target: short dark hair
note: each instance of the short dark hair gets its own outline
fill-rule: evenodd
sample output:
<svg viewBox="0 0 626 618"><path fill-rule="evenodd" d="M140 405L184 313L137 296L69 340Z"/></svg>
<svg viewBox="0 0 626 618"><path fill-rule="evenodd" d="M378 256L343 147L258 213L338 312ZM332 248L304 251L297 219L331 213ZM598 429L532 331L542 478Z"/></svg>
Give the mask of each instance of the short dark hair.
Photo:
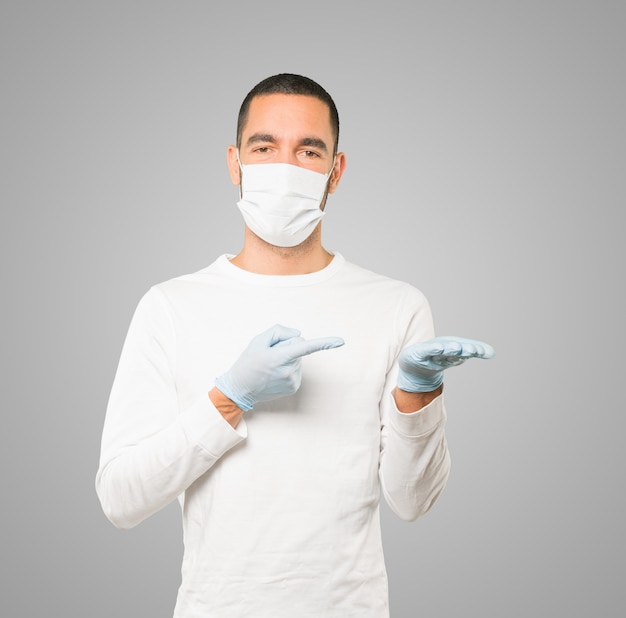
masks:
<svg viewBox="0 0 626 618"><path fill-rule="evenodd" d="M240 147L242 130L247 120L250 105L252 100L258 96L280 93L284 94L313 96L325 103L329 109L330 119L335 139L333 155L337 153L339 136L339 118L336 106L332 98L324 88L310 78L296 74L282 73L267 78L258 83L246 96L239 110L237 126L237 147Z"/></svg>

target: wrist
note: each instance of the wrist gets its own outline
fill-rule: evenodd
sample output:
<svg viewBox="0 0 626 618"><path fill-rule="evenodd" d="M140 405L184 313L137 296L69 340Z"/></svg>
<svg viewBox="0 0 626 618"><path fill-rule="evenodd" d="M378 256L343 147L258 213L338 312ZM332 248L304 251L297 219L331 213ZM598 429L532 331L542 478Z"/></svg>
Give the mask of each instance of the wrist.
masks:
<svg viewBox="0 0 626 618"><path fill-rule="evenodd" d="M392 393L398 410L403 413L408 413L417 412L429 404L443 392L443 384L431 391L417 392L403 390L398 386Z"/></svg>
<svg viewBox="0 0 626 618"><path fill-rule="evenodd" d="M233 400L228 397L220 390L216 387L213 387L208 394L209 398L216 409L233 428L237 426L244 412Z"/></svg>

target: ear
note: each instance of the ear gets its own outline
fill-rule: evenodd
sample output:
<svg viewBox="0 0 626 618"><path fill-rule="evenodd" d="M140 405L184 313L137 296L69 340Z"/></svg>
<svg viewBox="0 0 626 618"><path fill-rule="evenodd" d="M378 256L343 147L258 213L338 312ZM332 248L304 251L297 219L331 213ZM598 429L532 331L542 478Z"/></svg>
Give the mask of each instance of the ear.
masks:
<svg viewBox="0 0 626 618"><path fill-rule="evenodd" d="M235 145L230 145L227 150L227 163L231 180L234 185L239 185L241 181L240 168L239 163L237 157L237 149Z"/></svg>
<svg viewBox="0 0 626 618"><path fill-rule="evenodd" d="M333 169L330 178L329 184L328 193L333 193L337 187L346 167L346 160L344 152L339 152L336 156Z"/></svg>

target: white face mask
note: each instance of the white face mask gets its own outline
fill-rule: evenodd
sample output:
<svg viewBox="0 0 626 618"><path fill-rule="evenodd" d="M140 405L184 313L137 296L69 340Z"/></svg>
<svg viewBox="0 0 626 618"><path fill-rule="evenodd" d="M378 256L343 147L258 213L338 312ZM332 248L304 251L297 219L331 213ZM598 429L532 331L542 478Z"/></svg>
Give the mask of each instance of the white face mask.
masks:
<svg viewBox="0 0 626 618"><path fill-rule="evenodd" d="M324 215L320 207L332 169L326 175L290 164L275 164L271 163L246 165L239 163L242 171L241 198L237 204L244 218L246 225L258 236L268 243L280 247L294 247L308 238Z"/></svg>

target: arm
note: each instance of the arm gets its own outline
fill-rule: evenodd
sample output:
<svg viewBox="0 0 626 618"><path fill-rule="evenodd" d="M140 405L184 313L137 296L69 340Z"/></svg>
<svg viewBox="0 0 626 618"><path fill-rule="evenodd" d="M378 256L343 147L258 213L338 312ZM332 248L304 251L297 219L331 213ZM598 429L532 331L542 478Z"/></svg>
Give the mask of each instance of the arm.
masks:
<svg viewBox="0 0 626 618"><path fill-rule="evenodd" d="M395 471L387 481L385 495L392 509L402 518L412 520L426 513L434 503L445 486L449 473L449 457L444 434L445 416L442 393L443 372L447 369L461 364L470 358L492 358L494 354L493 348L484 342L458 337L440 337L407 345L399 355L397 385L393 392L395 408L401 418L392 411L388 414L390 443L394 445L395 451L390 448L387 456L395 465L386 465Z"/></svg>
<svg viewBox="0 0 626 618"><path fill-rule="evenodd" d="M231 448L246 437L246 427L242 419L244 411L250 410L257 401L266 401L295 392L299 388L301 376L300 356L342 345L344 341L334 336L306 341L299 336L299 331L278 325L253 338L231 369L216 379L214 388L199 395L188 409L180 410L175 381L176 349L174 331L166 301L158 289L153 289L142 300L131 323L109 401L102 442L101 462L95 485L104 510L114 524L122 528L132 527L176 498Z"/></svg>
<svg viewBox="0 0 626 618"><path fill-rule="evenodd" d="M442 384L424 392L412 392L398 387L399 366L396 359L389 371L381 404L381 449L379 473L383 494L387 503L396 515L406 521L414 521L430 509L444 489L449 475L450 461L445 434L446 416ZM429 304L422 294L415 289L397 306L409 309L410 313L407 318L397 317L403 337L398 343L399 351L415 342L427 340L434 336L434 328Z"/></svg>
<svg viewBox="0 0 626 618"><path fill-rule="evenodd" d="M106 516L119 528L127 529L139 523L178 497L192 483L210 468L227 451L246 437L245 423L235 429L224 420L205 391L185 409L179 409L174 376L176 357L175 336L166 301L159 289L152 289L141 299L129 328L110 396L102 437L100 464L96 478L96 490Z"/></svg>
<svg viewBox="0 0 626 618"><path fill-rule="evenodd" d="M383 494L387 503L396 515L406 521L413 521L426 514L435 503L445 487L450 473L450 458L445 433L446 415L441 386L434 398L428 397L422 401L431 400L422 407L418 402L416 411L403 410L396 403L399 391L388 395L382 405L384 422L382 429L380 475Z"/></svg>

